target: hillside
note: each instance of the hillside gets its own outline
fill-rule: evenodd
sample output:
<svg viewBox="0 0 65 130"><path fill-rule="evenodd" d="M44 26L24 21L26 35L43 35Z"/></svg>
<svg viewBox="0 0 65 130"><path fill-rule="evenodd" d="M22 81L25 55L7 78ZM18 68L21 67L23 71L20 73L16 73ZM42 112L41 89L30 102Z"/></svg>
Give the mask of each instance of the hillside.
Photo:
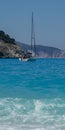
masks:
<svg viewBox="0 0 65 130"><path fill-rule="evenodd" d="M28 50L30 50L30 46L26 44L20 43L18 42L14 44L10 43L12 44L6 43L4 41L0 40L0 58L17 58L22 56L24 51L25 52ZM65 58L65 51L61 50L57 48L45 46L40 45L36 45L36 56L40 58Z"/></svg>
<svg viewBox="0 0 65 130"><path fill-rule="evenodd" d="M10 37L9 35L2 31L0 31L0 58L8 58L8 57L12 58L16 58L21 57L27 54L26 53L29 49L30 51L30 45L24 44L25 43L16 42L15 39ZM65 51L62 50L54 47L45 46L41 45L36 45L36 56L42 58L65 58Z"/></svg>
<svg viewBox="0 0 65 130"><path fill-rule="evenodd" d="M12 58L16 58L22 56L22 54L23 52L21 47L15 43L15 39L10 37L10 36L3 31L1 29L0 34L0 58L8 58L8 57Z"/></svg>
<svg viewBox="0 0 65 130"><path fill-rule="evenodd" d="M22 50L18 45L14 44L5 43L4 41L0 41L0 58L15 58L20 57L21 54L22 56Z"/></svg>
<svg viewBox="0 0 65 130"><path fill-rule="evenodd" d="M65 58L65 51L62 50L54 47L45 46L41 45L36 45L36 53L37 57L44 58ZM23 43L17 42L18 45L24 49L24 51L30 50L30 45L28 45Z"/></svg>

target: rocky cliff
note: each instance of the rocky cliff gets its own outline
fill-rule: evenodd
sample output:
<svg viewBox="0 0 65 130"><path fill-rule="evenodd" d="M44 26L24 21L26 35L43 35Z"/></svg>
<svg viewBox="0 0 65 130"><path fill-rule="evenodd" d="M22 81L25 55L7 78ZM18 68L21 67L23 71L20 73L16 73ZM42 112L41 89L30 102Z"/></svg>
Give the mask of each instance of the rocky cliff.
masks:
<svg viewBox="0 0 65 130"><path fill-rule="evenodd" d="M18 42L16 42L14 38L12 38L7 34L3 31L1 29L0 34L0 58L8 58L8 57L12 58L16 58L21 57L27 54L25 53L32 48L29 47L31 46L29 45ZM36 56L42 58L65 58L65 51L62 50L54 47L45 46L41 45L36 45Z"/></svg>
<svg viewBox="0 0 65 130"><path fill-rule="evenodd" d="M22 52L23 52L21 47L20 46L16 44L15 39L10 37L9 35L4 32L5 31L0 30L0 58L6 58L10 57L11 58L16 58L22 56Z"/></svg>
<svg viewBox="0 0 65 130"><path fill-rule="evenodd" d="M22 54L22 49L19 45L10 43L5 43L4 41L0 40L0 58L16 58L21 56Z"/></svg>
<svg viewBox="0 0 65 130"><path fill-rule="evenodd" d="M3 42L5 41L0 40L0 58L15 58L22 57L23 53L27 51L28 50L30 50L30 46L26 44L22 44L21 42L21 44L17 43L16 44L8 43ZM39 45L37 45L36 48L36 56L42 58L65 58L65 51L62 50L57 48L45 46Z"/></svg>
<svg viewBox="0 0 65 130"><path fill-rule="evenodd" d="M41 45L36 45L36 53L37 57L44 58L65 58L65 51L54 47L45 46ZM30 45L25 44L23 43L17 42L18 45L24 49L24 51L29 50L30 50Z"/></svg>

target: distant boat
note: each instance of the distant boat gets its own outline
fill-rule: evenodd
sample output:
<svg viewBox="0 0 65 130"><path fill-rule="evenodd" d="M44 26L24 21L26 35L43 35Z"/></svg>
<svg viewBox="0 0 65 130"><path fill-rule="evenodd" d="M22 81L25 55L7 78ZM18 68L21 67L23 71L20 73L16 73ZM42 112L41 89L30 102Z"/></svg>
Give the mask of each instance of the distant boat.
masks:
<svg viewBox="0 0 65 130"><path fill-rule="evenodd" d="M33 14L32 12L32 17L31 30L31 43L30 50L26 51L28 52L21 57L23 58L19 58L20 62L22 60L23 61L27 61L34 60L36 57L36 50L35 37L34 25Z"/></svg>
<svg viewBox="0 0 65 130"><path fill-rule="evenodd" d="M19 58L20 62L21 60L24 61L28 61L30 59L28 58Z"/></svg>

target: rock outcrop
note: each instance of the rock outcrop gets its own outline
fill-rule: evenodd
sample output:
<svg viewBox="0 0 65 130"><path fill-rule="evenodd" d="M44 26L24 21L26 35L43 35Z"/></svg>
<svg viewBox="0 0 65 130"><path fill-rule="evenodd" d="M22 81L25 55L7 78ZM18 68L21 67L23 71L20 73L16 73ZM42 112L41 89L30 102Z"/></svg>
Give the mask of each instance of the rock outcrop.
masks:
<svg viewBox="0 0 65 130"><path fill-rule="evenodd" d="M21 56L22 56L22 52L23 52L21 47L19 45L10 43L5 43L4 41L0 40L0 58L17 58Z"/></svg>
<svg viewBox="0 0 65 130"><path fill-rule="evenodd" d="M10 43L5 43L4 41L0 40L0 58L17 58L22 57L25 53L26 55L26 51L29 50L30 50L30 46L29 45L20 43L21 44L17 43L14 44ZM62 50L57 48L45 46L40 45L36 45L36 56L40 58L65 58L65 51Z"/></svg>
<svg viewBox="0 0 65 130"><path fill-rule="evenodd" d="M3 31L1 29L0 34L0 58L15 58L22 57L26 55L27 55L27 51L31 49L30 45L25 44L18 42L16 42L14 38L12 38L7 34ZM65 58L65 51L54 47L45 46L41 45L36 45L36 56L42 58ZM34 53L34 48L33 51Z"/></svg>

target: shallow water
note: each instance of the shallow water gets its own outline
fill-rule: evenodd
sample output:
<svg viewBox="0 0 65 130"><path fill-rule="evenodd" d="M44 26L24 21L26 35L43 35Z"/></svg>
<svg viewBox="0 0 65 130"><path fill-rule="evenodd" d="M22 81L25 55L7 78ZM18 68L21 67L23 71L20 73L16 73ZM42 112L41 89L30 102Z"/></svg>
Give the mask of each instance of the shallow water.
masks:
<svg viewBox="0 0 65 130"><path fill-rule="evenodd" d="M65 130L65 59L38 59L35 61L24 62L20 61L17 59L0 59L0 130Z"/></svg>

